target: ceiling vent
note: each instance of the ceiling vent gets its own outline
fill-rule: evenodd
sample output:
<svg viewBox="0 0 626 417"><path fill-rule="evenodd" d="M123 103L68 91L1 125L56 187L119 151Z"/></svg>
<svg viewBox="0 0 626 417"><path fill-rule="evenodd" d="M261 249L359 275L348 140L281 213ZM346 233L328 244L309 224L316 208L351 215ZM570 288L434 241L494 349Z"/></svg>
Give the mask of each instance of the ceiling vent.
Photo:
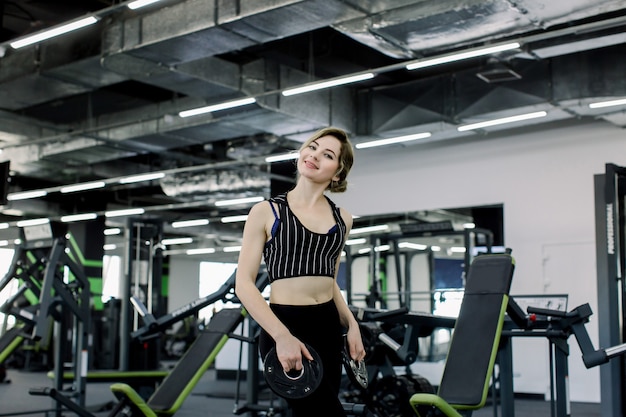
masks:
<svg viewBox="0 0 626 417"><path fill-rule="evenodd" d="M518 80L522 78L521 75L509 68L504 66L499 66L491 69L480 72L475 75L479 78L487 83L495 83Z"/></svg>

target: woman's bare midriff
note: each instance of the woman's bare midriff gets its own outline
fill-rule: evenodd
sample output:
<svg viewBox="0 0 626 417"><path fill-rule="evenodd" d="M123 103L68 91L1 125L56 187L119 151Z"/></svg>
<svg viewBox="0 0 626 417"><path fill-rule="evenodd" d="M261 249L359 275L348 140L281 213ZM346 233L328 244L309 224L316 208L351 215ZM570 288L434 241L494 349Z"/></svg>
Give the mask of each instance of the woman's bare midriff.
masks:
<svg viewBox="0 0 626 417"><path fill-rule="evenodd" d="M334 283L334 279L330 277L310 276L304 276L302 277L286 278L274 281L271 285L270 302L275 304L292 305L308 305L321 304L330 301L333 297Z"/></svg>

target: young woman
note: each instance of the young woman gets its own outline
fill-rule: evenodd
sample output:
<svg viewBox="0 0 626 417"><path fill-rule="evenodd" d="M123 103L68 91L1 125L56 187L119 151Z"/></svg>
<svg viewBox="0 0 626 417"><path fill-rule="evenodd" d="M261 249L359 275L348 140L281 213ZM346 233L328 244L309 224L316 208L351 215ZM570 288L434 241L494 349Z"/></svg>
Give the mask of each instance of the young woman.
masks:
<svg viewBox="0 0 626 417"><path fill-rule="evenodd" d="M285 372L301 370L303 361L313 359L305 344L309 345L320 355L324 374L321 385L314 393L302 399L288 401L294 417L313 416L331 417L345 415L338 397L342 362L343 335L346 331L350 356L357 361L363 360L365 353L358 324L343 298L336 280L342 250L352 223L352 216L345 209L336 207L324 192L345 192L347 185L346 179L353 163L353 150L346 133L340 129L330 127L318 131L302 145L297 164L298 177L295 187L288 192L257 204L251 208L243 233L243 241L236 276L236 293L245 308L262 329L259 343L261 358L275 345L278 358ZM262 257L267 267L271 285L269 305L254 284Z"/></svg>

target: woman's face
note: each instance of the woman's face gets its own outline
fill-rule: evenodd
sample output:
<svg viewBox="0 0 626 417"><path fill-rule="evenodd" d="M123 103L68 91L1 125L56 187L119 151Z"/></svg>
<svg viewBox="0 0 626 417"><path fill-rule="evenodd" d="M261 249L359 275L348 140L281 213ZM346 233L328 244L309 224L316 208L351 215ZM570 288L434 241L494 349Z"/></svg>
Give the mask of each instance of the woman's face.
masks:
<svg viewBox="0 0 626 417"><path fill-rule="evenodd" d="M339 165L339 160L341 149L341 144L339 140L333 136L327 135L312 141L308 146L301 150L298 162L298 171L300 175L320 183L328 183L332 180L337 181L338 177L336 176Z"/></svg>

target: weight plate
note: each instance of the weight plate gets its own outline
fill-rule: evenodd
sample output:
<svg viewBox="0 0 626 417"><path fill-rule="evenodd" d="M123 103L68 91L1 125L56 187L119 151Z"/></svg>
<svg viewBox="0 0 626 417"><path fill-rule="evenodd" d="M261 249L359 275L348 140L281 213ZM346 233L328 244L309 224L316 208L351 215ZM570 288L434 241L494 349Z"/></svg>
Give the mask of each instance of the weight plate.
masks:
<svg viewBox="0 0 626 417"><path fill-rule="evenodd" d="M291 399L297 399L306 397L315 391L321 382L323 374L323 369L320 356L312 347L305 345L313 357L314 361L303 360L303 367L301 371L293 371L285 372L278 359L275 347L270 350L266 356L264 362L264 376L270 388L278 395L284 398Z"/></svg>

